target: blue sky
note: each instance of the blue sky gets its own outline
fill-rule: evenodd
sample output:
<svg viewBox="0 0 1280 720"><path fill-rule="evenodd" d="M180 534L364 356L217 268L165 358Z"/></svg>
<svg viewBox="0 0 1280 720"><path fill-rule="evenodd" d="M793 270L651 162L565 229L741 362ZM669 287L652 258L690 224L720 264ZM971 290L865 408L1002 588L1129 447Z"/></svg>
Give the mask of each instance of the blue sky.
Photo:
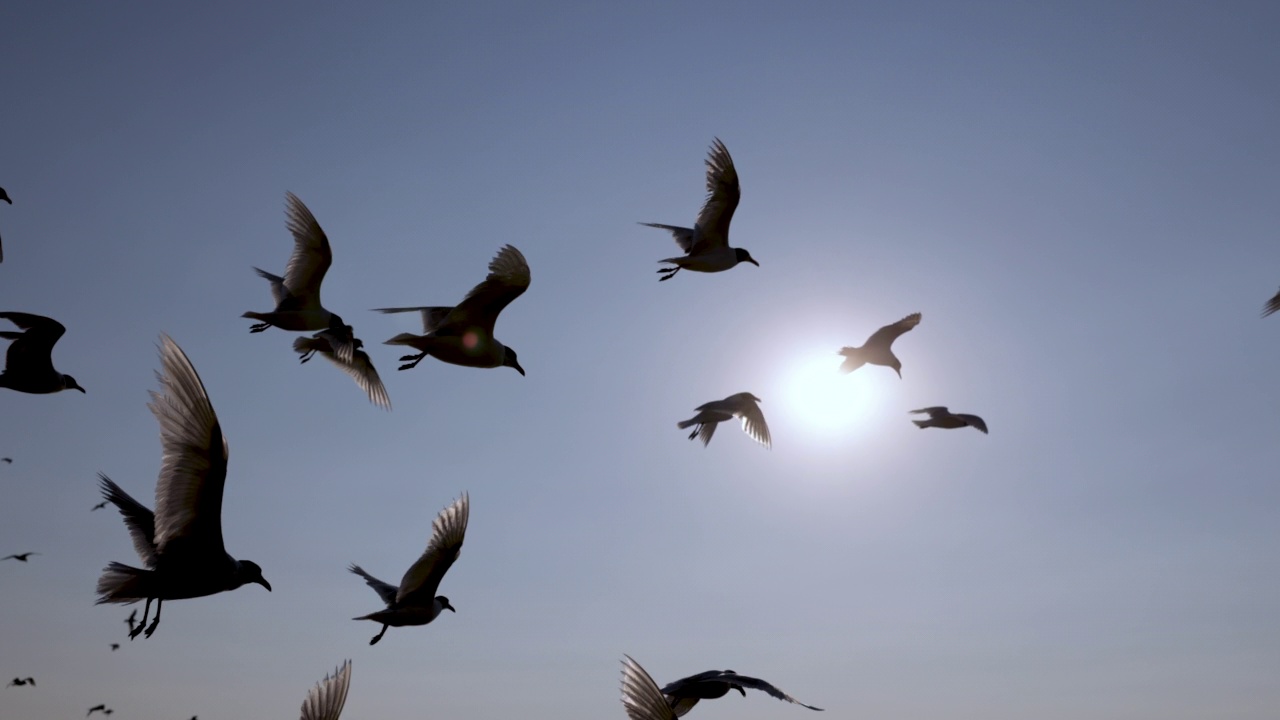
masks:
<svg viewBox="0 0 1280 720"><path fill-rule="evenodd" d="M125 719L290 717L314 682L349 657L355 666L345 717L619 718L618 659L629 652L661 682L715 667L763 677L834 718L1266 718L1280 705L1280 566L1277 320L1256 317L1280 281L1279 9L1272 3L1133 2L517 4L16 3L0 20L0 180L15 202L1 208L0 308L51 315L69 328L53 357L89 394L0 395L0 524L0 553L39 551L29 564L0 563L0 679L33 675L40 686L0 691L4 718L69 717L104 702ZM95 579L108 560L136 561L119 515L90 511L100 470L149 504L159 464L158 426L146 407L160 331L172 335L199 370L231 445L223 524L229 553L259 562L272 586L168 604L155 637L128 643L122 607L93 605ZM329 235L336 260L324 283L325 304L354 325L384 377L395 411L378 411L346 377L323 362L299 366L285 331L251 335L240 312L270 309L269 289L250 267L281 271L292 247L282 216L285 190L299 194ZM368 314L369 307L456 303L506 242L529 258L533 285L499 318L497 338L517 349L529 376L426 362L404 373L382 340L415 327L413 317ZM393 583L426 545L432 517L465 489L473 505L465 549L440 589L459 610L424 628L394 628L371 649L375 624L349 620L378 608L377 597L344 567L353 561ZM669 236L635 222L691 223L703 196L703 158L714 136L730 148L744 189L730 238L762 264L657 283L656 260L676 253ZM769 452L727 426L705 450L673 427L699 404L746 389L761 397L775 443ZM905 377L876 366L838 377L835 351L916 310L924 321L895 345ZM699 705L701 720L803 717L809 712L756 694ZM916 430L906 411L935 403L984 416L992 432Z"/></svg>

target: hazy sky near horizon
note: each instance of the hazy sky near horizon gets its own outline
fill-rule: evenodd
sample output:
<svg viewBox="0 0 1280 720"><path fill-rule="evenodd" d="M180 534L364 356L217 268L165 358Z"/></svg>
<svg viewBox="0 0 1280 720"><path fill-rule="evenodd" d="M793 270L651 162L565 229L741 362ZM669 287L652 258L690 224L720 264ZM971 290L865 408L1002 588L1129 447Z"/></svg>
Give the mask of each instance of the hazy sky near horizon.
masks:
<svg viewBox="0 0 1280 720"><path fill-rule="evenodd" d="M10 3L0 15L0 181L15 203L0 206L0 309L43 313L67 325L53 361L89 391L40 397L1 390L0 553L39 551L30 563L0 562L0 680L33 675L39 687L0 689L0 717L17 720L71 717L103 702L122 720L294 717L308 688L348 657L354 666L345 718L620 718L619 659L628 652L661 683L714 667L762 677L833 718L1264 719L1280 707L1279 318L1257 318L1280 281L1280 5L1264 2L934 2L840 3ZM230 554L259 563L272 586L168 603L155 637L128 642L122 606L94 606L94 584L107 561L138 562L118 513L93 511L99 471L151 505L161 449L149 410L160 332L170 333L199 370L231 446L222 525ZM300 367L284 330L251 335L240 312L271 309L269 288L250 267L281 273L292 249L282 210L286 190L309 205L334 246L324 303L356 327L384 378L395 410L375 409L347 377L321 360ZM527 375L425 362L403 373L385 340L417 323L368 308L457 303L506 242L529 258L532 287L500 316L496 337L518 350ZM393 583L425 548L433 516L465 490L473 506L465 547L440 589L458 610L423 628L393 628L371 648L378 597L345 568L352 561ZM703 160L714 136L732 152L743 188L730 239L762 264L657 282L656 260L679 253L668 235L635 222L691 224L703 196ZM727 425L705 449L673 426L701 403L745 390L759 395L774 438L771 452ZM895 344L904 379L880 366L838 376L836 351L917 310L924 321ZM753 693L698 705L698 720L807 719L809 711ZM984 416L992 432L917 430L906 411L938 403Z"/></svg>

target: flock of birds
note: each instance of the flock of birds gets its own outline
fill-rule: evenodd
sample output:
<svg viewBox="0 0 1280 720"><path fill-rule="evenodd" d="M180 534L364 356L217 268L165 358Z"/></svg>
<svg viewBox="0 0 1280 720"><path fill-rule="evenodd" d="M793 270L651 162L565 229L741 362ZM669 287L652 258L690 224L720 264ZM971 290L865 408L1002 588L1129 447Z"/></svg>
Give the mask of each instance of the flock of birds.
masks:
<svg viewBox="0 0 1280 720"><path fill-rule="evenodd" d="M216 414L193 363L170 337L160 334L159 391L151 391L149 407L161 427L162 458L152 511L100 472L101 501L92 510L114 505L121 514L143 567L111 561L97 581L98 603L144 604L141 622L134 611L126 621L130 639L154 634L164 601L213 595L253 583L272 590L257 563L233 558L224 547L221 523L222 498L228 467L228 446ZM286 195L286 223L295 245L282 277L254 267L271 288L275 308L266 312L246 312L252 334L274 328L311 335L296 337L292 347L304 364L318 353L351 377L374 405L390 411L391 401L367 351L351 325L322 305L320 289L332 261L330 242L311 211L292 193ZM509 367L524 375L516 351L493 336L498 314L530 287L530 267L521 251L506 244L490 262L488 275L455 306L378 307L378 313L420 313L423 333L401 333L384 342L416 351L401 357L400 370L412 369L428 356L455 365L480 368ZM382 581L353 563L348 569L376 591L385 608L354 618L382 625L369 644L379 643L389 627L428 625L446 610L455 611L448 598L437 593L446 573L460 555L470 514L469 496L465 491L435 517L428 546L395 585ZM682 270L707 273L726 271L744 262L760 266L747 250L729 246L729 225L740 198L739 178L726 146L716 138L706 161L707 196L692 228L653 223L640 223L670 232L684 254L663 259L660 281L668 281ZM752 689L815 711L766 681L722 669L698 673L660 687L636 660L623 656L622 701L630 720L673 720L688 713L698 702ZM35 395L85 389L71 376L54 369L51 352L66 328L51 318L25 312L0 312L23 332L0 331L9 343L0 387ZM757 395L743 391L696 407L694 417L676 424L708 445L719 423L739 418L746 435L768 448L772 438ZM840 372L850 373L868 364L890 367L901 377L901 363L892 350L894 341L921 323L922 315L915 312L872 333L861 346L841 348ZM345 703L352 674L349 659L310 690L302 706L302 720L337 720ZM937 406L910 411L928 418L912 420L920 428L989 430L983 418ZM1280 310L1280 291L1264 306L1263 317ZM36 686L31 677L13 679L7 687ZM3 557L26 563L36 552L23 552ZM100 704L88 710L110 716L114 710ZM0 199L13 204L2 188ZM156 614L148 624L153 600Z"/></svg>

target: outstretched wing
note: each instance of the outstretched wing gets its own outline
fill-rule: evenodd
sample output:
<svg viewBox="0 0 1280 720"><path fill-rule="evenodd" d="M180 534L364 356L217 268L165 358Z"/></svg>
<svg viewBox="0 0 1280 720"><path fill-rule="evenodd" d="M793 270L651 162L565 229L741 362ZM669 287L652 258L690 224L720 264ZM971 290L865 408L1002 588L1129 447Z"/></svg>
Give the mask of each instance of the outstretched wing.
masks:
<svg viewBox="0 0 1280 720"><path fill-rule="evenodd" d="M162 442L162 463L156 487L155 520L155 541L158 554L163 556L170 545L180 546L183 553L225 555L220 518L229 450L215 412L197 372L183 352L169 336L162 334L160 352L163 369L156 374L162 389L150 392L152 400L148 405L159 422Z"/></svg>
<svg viewBox="0 0 1280 720"><path fill-rule="evenodd" d="M100 486L103 497L116 506L123 517L132 540L135 550L148 568L156 567L157 557L155 538L155 525L153 512L134 499L104 474L99 472Z"/></svg>
<svg viewBox="0 0 1280 720"><path fill-rule="evenodd" d="M771 439L770 432L761 409L754 400L748 399L741 403L738 414L741 418L743 430L752 438L767 448L771 448Z"/></svg>
<svg viewBox="0 0 1280 720"><path fill-rule="evenodd" d="M0 337L13 338L6 355L6 363L12 367L20 367L35 372L54 372L51 357L52 349L65 332L65 327L56 320L35 314L19 312L0 312L0 318L6 319L25 331L20 334L9 332L0 333Z"/></svg>
<svg viewBox="0 0 1280 720"><path fill-rule="evenodd" d="M985 434L989 434L987 426L984 420L979 416L971 414L955 414L955 417L962 419L966 424L979 430Z"/></svg>
<svg viewBox="0 0 1280 720"><path fill-rule="evenodd" d="M896 338L909 331L921 322L922 314L917 312L909 315L894 323L881 328L870 336L864 346L866 348L877 346L888 348Z"/></svg>
<svg viewBox="0 0 1280 720"><path fill-rule="evenodd" d="M522 253L512 245L505 245L489 264L489 274L484 281L473 288L464 299L440 324L439 331L451 333L461 333L471 328L480 328L491 337L497 317L504 308L527 290L531 281L530 268Z"/></svg>
<svg viewBox="0 0 1280 720"><path fill-rule="evenodd" d="M331 248L326 235L309 209L292 192L286 192L286 226L294 237L295 247L285 270L284 285L291 295L295 296L311 294L318 298L322 281L332 262Z"/></svg>
<svg viewBox="0 0 1280 720"><path fill-rule="evenodd" d="M946 416L951 414L946 406L932 406L909 411L911 413L915 413L919 414L926 413L932 418L936 418L940 416Z"/></svg>
<svg viewBox="0 0 1280 720"><path fill-rule="evenodd" d="M322 331L308 338L302 337L295 338L293 345L295 351L304 355L308 352L318 352L354 380L365 393L373 404L386 410L392 409L389 396L368 354L359 348L364 344L349 333L350 326L345 326L344 332L338 333L333 330ZM339 352L342 348L347 351L346 356Z"/></svg>
<svg viewBox="0 0 1280 720"><path fill-rule="evenodd" d="M328 675L309 692L301 707L301 720L338 720L346 701L349 687L351 668L351 661L347 659L332 675Z"/></svg>
<svg viewBox="0 0 1280 720"><path fill-rule="evenodd" d="M677 717L651 677L640 665L629 656L624 655L621 687L622 691L622 700L629 720L673 720Z"/></svg>
<svg viewBox="0 0 1280 720"><path fill-rule="evenodd" d="M666 230L672 234L674 239L683 252L689 253L694 245L695 233L694 229L655 223L642 222L638 224L650 227Z"/></svg>
<svg viewBox="0 0 1280 720"><path fill-rule="evenodd" d="M1260 317L1266 317L1280 310L1280 292L1278 292L1266 303Z"/></svg>
<svg viewBox="0 0 1280 720"><path fill-rule="evenodd" d="M430 307L413 307L379 308L373 310L385 314L395 313L420 312L423 324L423 334L429 334L437 328L454 309L453 307L443 306L432 306Z"/></svg>
<svg viewBox="0 0 1280 720"><path fill-rule="evenodd" d="M726 672L722 678L747 688L761 690L778 699L793 703L815 711L822 711L822 709L801 702L767 682L759 679Z"/></svg>
<svg viewBox="0 0 1280 720"><path fill-rule="evenodd" d="M726 146L716 137L706 160L707 172L706 176L707 196L697 218L695 235L691 254L728 245L728 236L730 223L740 199L739 178Z"/></svg>
<svg viewBox="0 0 1280 720"><path fill-rule="evenodd" d="M349 566L349 571L358 575L364 579L367 585L373 589L385 603L389 606L395 602L397 593L397 587L373 577L355 563Z"/></svg>
<svg viewBox="0 0 1280 720"><path fill-rule="evenodd" d="M396 604L427 605L434 599L442 578L459 556L469 518L469 495L465 492L456 501L439 513L433 522L433 533L425 553L404 573L396 597Z"/></svg>

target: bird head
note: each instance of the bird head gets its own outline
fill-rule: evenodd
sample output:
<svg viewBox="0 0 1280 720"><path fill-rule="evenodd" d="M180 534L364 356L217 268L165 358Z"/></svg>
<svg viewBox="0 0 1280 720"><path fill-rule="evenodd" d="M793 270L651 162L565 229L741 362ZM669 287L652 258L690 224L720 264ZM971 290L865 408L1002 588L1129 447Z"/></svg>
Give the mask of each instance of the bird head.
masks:
<svg viewBox="0 0 1280 720"><path fill-rule="evenodd" d="M517 353L511 347L506 347L505 349L503 361L503 366L511 367L518 371L523 377L526 374L517 359Z"/></svg>
<svg viewBox="0 0 1280 720"><path fill-rule="evenodd" d="M65 389L73 389L78 390L83 393L86 393L85 389L79 385L73 377L69 375L63 375L63 378Z"/></svg>
<svg viewBox="0 0 1280 720"><path fill-rule="evenodd" d="M736 248L735 251L736 259L738 263L744 262L748 262L759 267L759 263L753 258L747 250L740 248Z"/></svg>
<svg viewBox="0 0 1280 720"><path fill-rule="evenodd" d="M450 604L449 599L445 596L437 596L436 601L440 604L442 612L445 608L451 611L456 613L456 609Z"/></svg>
<svg viewBox="0 0 1280 720"><path fill-rule="evenodd" d="M261 567L252 561L246 560L238 561L237 572L237 578L241 585L249 583L254 583L262 585L268 592L272 591L271 585L263 577Z"/></svg>

